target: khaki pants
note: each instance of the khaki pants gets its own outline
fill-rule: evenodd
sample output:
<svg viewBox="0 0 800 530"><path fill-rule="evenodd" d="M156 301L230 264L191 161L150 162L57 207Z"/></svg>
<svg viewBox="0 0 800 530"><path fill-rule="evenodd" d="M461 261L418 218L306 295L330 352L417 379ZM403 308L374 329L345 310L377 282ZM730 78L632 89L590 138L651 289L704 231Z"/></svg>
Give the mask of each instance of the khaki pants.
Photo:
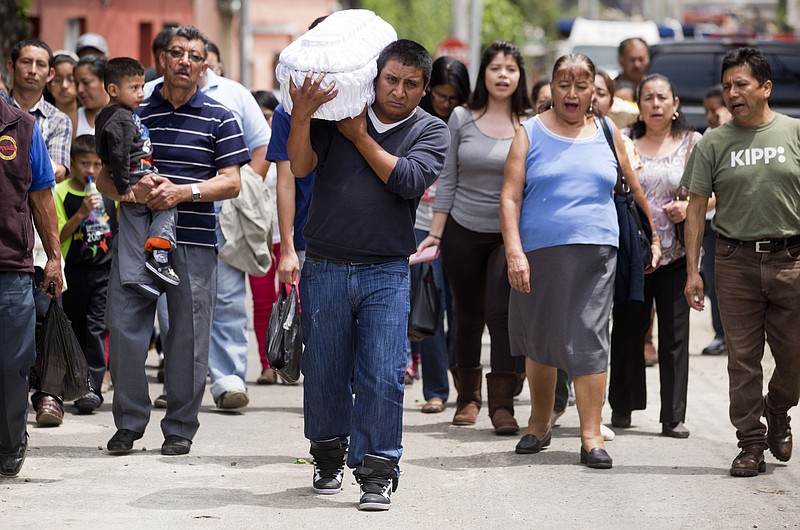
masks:
<svg viewBox="0 0 800 530"><path fill-rule="evenodd" d="M775 368L768 386L771 408L776 412L784 412L797 404L800 397L800 245L769 253L762 253L718 239L715 249L717 295L728 348L728 368L730 383L730 419L736 428L739 448L758 443L766 448L766 425L761 422L762 410L762 361L766 339L775 360Z"/></svg>

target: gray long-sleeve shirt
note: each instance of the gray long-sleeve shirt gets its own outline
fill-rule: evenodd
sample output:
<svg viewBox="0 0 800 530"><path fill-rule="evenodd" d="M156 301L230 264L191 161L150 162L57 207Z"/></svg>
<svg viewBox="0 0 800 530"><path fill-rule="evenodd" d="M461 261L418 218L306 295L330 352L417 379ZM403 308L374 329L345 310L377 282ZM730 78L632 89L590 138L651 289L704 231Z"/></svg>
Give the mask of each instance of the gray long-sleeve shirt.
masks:
<svg viewBox="0 0 800 530"><path fill-rule="evenodd" d="M448 122L451 138L450 150L446 159L444 168L438 182L434 206L434 211L449 213L457 223L470 230L482 233L500 233L499 208L504 166L513 138L493 138L480 131L476 125L470 110L464 107L454 109Z"/></svg>

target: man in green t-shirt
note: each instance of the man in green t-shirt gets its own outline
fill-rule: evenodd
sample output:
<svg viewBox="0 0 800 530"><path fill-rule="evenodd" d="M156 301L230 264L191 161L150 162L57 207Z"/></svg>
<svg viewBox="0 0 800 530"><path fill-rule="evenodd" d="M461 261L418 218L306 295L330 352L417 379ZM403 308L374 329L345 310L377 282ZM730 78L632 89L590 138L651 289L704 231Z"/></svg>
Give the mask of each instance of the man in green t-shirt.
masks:
<svg viewBox="0 0 800 530"><path fill-rule="evenodd" d="M719 236L715 249L717 295L728 347L730 391L730 419L736 429L741 451L733 461L730 472L734 476L755 476L766 470L763 453L767 446L778 461L789 461L793 443L787 412L800 398L800 226L800 121L774 112L770 109L768 101L773 85L770 66L761 51L751 48L741 48L727 53L722 64L723 99L734 119L704 136L694 149L681 182L691 191L685 229L688 278L684 292L688 302L696 310L704 309L704 287L698 268L706 207L712 192L716 195L716 213L712 223ZM765 336L775 361L775 369L769 382L767 395L762 397L762 365ZM766 427L761 421L761 416L766 416Z"/></svg>

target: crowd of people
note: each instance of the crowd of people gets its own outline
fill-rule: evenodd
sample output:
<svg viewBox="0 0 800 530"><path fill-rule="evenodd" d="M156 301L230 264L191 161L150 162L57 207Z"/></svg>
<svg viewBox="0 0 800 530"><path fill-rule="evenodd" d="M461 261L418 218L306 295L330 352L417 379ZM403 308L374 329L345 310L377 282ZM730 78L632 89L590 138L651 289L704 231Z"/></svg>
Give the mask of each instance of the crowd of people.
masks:
<svg viewBox="0 0 800 530"><path fill-rule="evenodd" d="M103 404L111 384L116 431L107 444L109 454L127 454L146 431L152 406L144 365L158 329L163 352L163 455L189 454L206 385L220 410L248 406L246 283L251 283L254 324L261 364L258 385L282 381L267 359L267 321L280 284L298 285L302 305L304 429L314 461L313 490L319 494L338 494L349 466L361 488L360 510L387 510L398 484L402 445L404 384L411 383L419 360L426 414L443 413L450 397L450 372L456 395L453 425L475 426L483 403L482 336L488 327L490 347L486 389L489 416L496 435L519 434L514 402L526 378L532 407L515 452L535 455L550 445L557 422L573 396L580 422L579 462L600 470L614 465L605 443L616 435L600 418L607 394L616 430L632 426L632 412L646 408L645 371L656 317L662 436L688 438L689 308L702 310L709 295L715 337L702 354L728 354L732 419L741 450L730 466L734 477L763 473L765 448L782 462L792 457L789 411L800 395L800 211L800 123L768 108L772 82L769 64L756 48L735 49L723 59L720 87L711 87L704 101L709 130L696 133L681 112L680 95L666 76L648 72L648 45L638 38L619 44L620 75L615 81L583 54L559 57L550 76L529 89L522 51L512 42L496 40L483 51L473 90L464 64L448 56L433 60L420 44L400 38L378 55L374 102L356 117L335 122L312 119L315 111L338 96L337 84L314 72L290 87L291 115L270 91L251 92L225 76L218 50L197 27L164 29L154 41L155 70L130 58L110 58L101 35L83 34L75 51L55 51L38 38L16 45L8 62L14 85L0 100L0 203L7 218L0 231L0 340L7 346L1 370L0 474L19 474L27 452L28 371L33 364L35 335L48 295L61 299L90 369L91 391L73 402L79 413L90 414ZM643 276L631 279L629 296L619 295L620 229L614 197L628 192L650 223L652 257ZM441 297L436 333L422 341L408 341L409 292L421 276L412 273L407 258L435 245L442 253L430 263ZM226 204L245 193L266 208L266 225L241 241L226 240ZM37 390L30 397L39 425L59 426L65 417L63 397ZM610 110L621 97L630 97L640 113L632 123L615 123ZM253 267L218 253L229 244L266 257ZM766 339L777 365L763 397L761 363Z"/></svg>

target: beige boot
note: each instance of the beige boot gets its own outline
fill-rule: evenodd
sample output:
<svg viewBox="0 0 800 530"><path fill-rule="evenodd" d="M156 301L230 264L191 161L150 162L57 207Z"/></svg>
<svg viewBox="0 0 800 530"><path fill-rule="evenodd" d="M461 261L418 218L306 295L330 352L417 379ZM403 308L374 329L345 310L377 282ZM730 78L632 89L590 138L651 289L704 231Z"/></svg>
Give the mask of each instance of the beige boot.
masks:
<svg viewBox="0 0 800 530"><path fill-rule="evenodd" d="M452 423L455 425L475 425L482 401L481 391L482 377L482 365L470 368L456 367L458 375L458 387L457 408Z"/></svg>
<svg viewBox="0 0 800 530"><path fill-rule="evenodd" d="M496 435L512 435L519 433L519 426L514 417L513 397L518 379L516 373L494 372L487 374L487 389L489 409L489 413Z"/></svg>

